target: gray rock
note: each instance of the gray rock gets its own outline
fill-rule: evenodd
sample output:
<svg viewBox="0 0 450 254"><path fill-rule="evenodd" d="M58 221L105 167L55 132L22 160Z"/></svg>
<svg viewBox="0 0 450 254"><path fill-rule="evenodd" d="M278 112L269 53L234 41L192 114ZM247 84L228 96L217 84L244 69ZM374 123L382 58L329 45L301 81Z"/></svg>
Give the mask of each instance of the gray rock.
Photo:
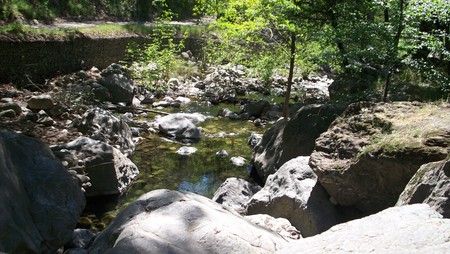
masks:
<svg viewBox="0 0 450 254"><path fill-rule="evenodd" d="M92 92L95 98L96 99L102 102L111 100L111 95L108 89L105 87L97 83L94 83L92 86Z"/></svg>
<svg viewBox="0 0 450 254"><path fill-rule="evenodd" d="M302 253L399 253L403 254L416 253L450 253L450 219L442 219L442 216L425 204L417 204L412 205L390 208L376 214L360 219L337 225L322 234L315 236L298 240L289 244L285 247L275 253L279 254Z"/></svg>
<svg viewBox="0 0 450 254"><path fill-rule="evenodd" d="M16 117L16 112L12 109L8 109L6 110L0 111L0 117L3 117L12 118Z"/></svg>
<svg viewBox="0 0 450 254"><path fill-rule="evenodd" d="M40 110L44 110L52 108L55 104L51 96L47 94L41 94L43 95L34 96L30 98L27 102L28 104L28 108L33 109Z"/></svg>
<svg viewBox="0 0 450 254"><path fill-rule="evenodd" d="M280 217L288 219L293 226L300 230L303 236L307 237L318 234L341 222L342 221L336 208L329 202L329 197L321 185L317 181L317 177L308 165L309 157L298 157L287 162L274 174L269 176L263 189L255 194L249 201L247 205L247 214L267 214L277 218Z"/></svg>
<svg viewBox="0 0 450 254"><path fill-rule="evenodd" d="M59 160L55 159L48 147L40 141L23 135L5 131L0 131L0 229L0 251L10 253L53 253L71 239L72 232L85 205L85 198L76 181L64 168Z"/></svg>
<svg viewBox="0 0 450 254"><path fill-rule="evenodd" d="M141 100L141 104L153 104L155 102L155 98L153 94L147 93L149 94L145 94L143 99Z"/></svg>
<svg viewBox="0 0 450 254"><path fill-rule="evenodd" d="M11 103L0 104L0 111L13 110L15 114L16 115L20 115L22 113L22 109L18 103L10 102Z"/></svg>
<svg viewBox="0 0 450 254"><path fill-rule="evenodd" d="M189 98L180 96L176 98L175 101L181 103L183 105L189 104L191 101Z"/></svg>
<svg viewBox="0 0 450 254"><path fill-rule="evenodd" d="M243 109L242 113L247 113L252 117L260 117L266 112L270 109L271 106L269 102L265 100L260 100L258 101L246 104Z"/></svg>
<svg viewBox="0 0 450 254"><path fill-rule="evenodd" d="M419 203L424 203L429 205L445 218L450 218L450 160L444 160L442 161L434 162L422 165L407 185L405 189L400 196L396 206Z"/></svg>
<svg viewBox="0 0 450 254"><path fill-rule="evenodd" d="M80 174L88 175L90 179L91 187L86 188L86 196L96 196L120 194L130 185L137 176L139 171L135 164L117 149L103 142L94 140L86 137L81 137L73 141L65 144L53 146L51 148L55 155L68 163L68 168L76 171Z"/></svg>
<svg viewBox="0 0 450 254"><path fill-rule="evenodd" d="M72 248L74 249L69 249L64 252L63 254L86 254L88 253L86 249L80 248Z"/></svg>
<svg viewBox="0 0 450 254"><path fill-rule="evenodd" d="M53 117L61 117L63 114L68 112L68 108L60 104L55 105L55 106L48 110L49 115Z"/></svg>
<svg viewBox="0 0 450 254"><path fill-rule="evenodd" d="M165 101L164 100L162 101L152 103L152 107L156 108L161 107L169 107L171 104L171 102Z"/></svg>
<svg viewBox="0 0 450 254"><path fill-rule="evenodd" d="M301 156L309 156L314 149L316 139L321 133L326 131L331 123L345 108L338 105L321 105L315 104L302 107L289 121L285 120L278 121L275 125L265 132L261 140L253 150L254 154L252 159L257 173L265 180L268 176L273 173L286 162L291 159Z"/></svg>
<svg viewBox="0 0 450 254"><path fill-rule="evenodd" d="M82 229L78 228L73 231L73 233L72 238L69 243L66 244L65 248L68 249L80 248L84 249L88 247L89 243L94 240L95 235L96 234L87 229Z"/></svg>
<svg viewBox="0 0 450 254"><path fill-rule="evenodd" d="M86 111L82 118L75 120L73 126L75 127L84 134L94 139L102 141L116 147L124 154L128 156L132 155L135 150L135 145L132 139L132 133L130 128L124 120L120 119L113 115L108 111L98 108L93 108Z"/></svg>
<svg viewBox="0 0 450 254"><path fill-rule="evenodd" d="M174 138L178 140L189 142L195 142L199 140L201 136L201 132L199 128L195 124L199 122L203 121L207 118L200 114L194 114L178 113L165 116L157 119L156 123L161 133L170 137Z"/></svg>
<svg viewBox="0 0 450 254"><path fill-rule="evenodd" d="M176 78L170 78L167 82L167 86L172 87L170 88L179 87L180 85L180 81Z"/></svg>
<svg viewBox="0 0 450 254"><path fill-rule="evenodd" d="M245 208L247 203L252 196L262 188L256 184L252 184L245 180L232 177L234 178L229 178L223 183L220 186L216 191L212 199L214 201L230 208L241 214L245 213Z"/></svg>
<svg viewBox="0 0 450 254"><path fill-rule="evenodd" d="M117 215L116 219L103 231L97 237L88 252L92 254L103 253L175 253L196 253L200 254L207 253L272 253L286 245L287 241L277 234L257 226L247 220L241 216L206 198L196 194L167 190L156 190L143 195Z"/></svg>
<svg viewBox="0 0 450 254"><path fill-rule="evenodd" d="M56 122L49 116L42 116L37 119L36 123L41 124L45 126L51 126L55 125Z"/></svg>
<svg viewBox="0 0 450 254"><path fill-rule="evenodd" d="M239 120L240 118L240 116L236 113L226 108L223 108L219 110L218 115L220 117L224 117L233 120Z"/></svg>
<svg viewBox="0 0 450 254"><path fill-rule="evenodd" d="M262 134L259 134L252 132L250 136L247 141L248 145L253 148L259 143L263 136Z"/></svg>
<svg viewBox="0 0 450 254"><path fill-rule="evenodd" d="M55 123L55 121L48 115L46 111L42 110L41 109L38 113L38 120L37 118L36 123L41 124L45 126L53 126Z"/></svg>
<svg viewBox="0 0 450 254"><path fill-rule="evenodd" d="M13 101L13 99L9 97L2 97L4 98L0 98L0 101L4 103L12 103Z"/></svg>
<svg viewBox="0 0 450 254"><path fill-rule="evenodd" d="M101 85L107 88L111 97L111 102L116 103L122 102L127 104L131 104L134 96L134 84L133 80L128 77L126 68L117 64L112 64L101 72L102 77L98 81Z"/></svg>
<svg viewBox="0 0 450 254"><path fill-rule="evenodd" d="M217 152L216 151L216 156L222 158L227 157L229 155L227 151L225 150L221 150Z"/></svg>
<svg viewBox="0 0 450 254"><path fill-rule="evenodd" d="M300 232L293 226L291 224L287 219L283 218L275 218L269 215L265 214L258 214L254 215L245 216L246 219L257 225L268 229L278 234L287 239L291 239L296 240L302 238Z"/></svg>

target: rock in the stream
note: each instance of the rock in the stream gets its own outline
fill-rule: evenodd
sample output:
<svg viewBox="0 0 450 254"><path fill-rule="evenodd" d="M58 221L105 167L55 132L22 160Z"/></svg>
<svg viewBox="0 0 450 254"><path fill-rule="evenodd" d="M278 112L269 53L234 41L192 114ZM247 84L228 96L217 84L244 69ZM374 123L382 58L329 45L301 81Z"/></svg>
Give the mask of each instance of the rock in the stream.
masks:
<svg viewBox="0 0 450 254"><path fill-rule="evenodd" d="M321 185L317 181L317 177L308 164L309 156L301 156L287 162L274 174L269 176L263 189L256 193L249 201L247 205L247 214L267 214L277 218L279 217L288 219L292 225L298 229L304 237L307 237L318 234L341 222L342 220L335 206L329 201L329 197Z"/></svg>
<svg viewBox="0 0 450 254"><path fill-rule="evenodd" d="M447 159L442 161L429 163L421 166L414 176L412 178L400 196L396 206L419 203L425 203L429 205L438 212L445 218L450 218L450 160Z"/></svg>
<svg viewBox="0 0 450 254"><path fill-rule="evenodd" d="M274 253L280 254L303 253L319 254L324 253L394 253L398 254L421 253L450 253L450 219L442 219L442 216L425 204L406 205L405 206L390 208L376 214L360 219L337 225L322 234L315 236L298 240L289 244L279 251Z"/></svg>
<svg viewBox="0 0 450 254"><path fill-rule="evenodd" d="M86 196L96 196L120 194L132 183L139 173L138 169L134 163L117 149L106 143L85 137L81 137L73 141L65 144L52 146L52 150L62 161L66 161L68 165L67 168L75 171L79 174L87 174L90 179L91 186L86 189Z"/></svg>
<svg viewBox="0 0 450 254"><path fill-rule="evenodd" d="M217 152L216 151L216 156L220 158L224 158L230 155L228 153L226 150L221 150Z"/></svg>
<svg viewBox="0 0 450 254"><path fill-rule="evenodd" d="M241 167L245 165L246 161L245 158L244 158L240 156L235 156L230 158L230 161L233 165Z"/></svg>
<svg viewBox="0 0 450 254"><path fill-rule="evenodd" d="M108 111L98 108L93 108L88 110L87 110L81 119L77 119L73 124L79 131L93 139L105 142L116 147L124 154L128 156L132 155L135 150L135 145L132 138L132 131L126 122L122 119L118 118Z"/></svg>
<svg viewBox="0 0 450 254"><path fill-rule="evenodd" d="M257 226L247 220L243 217L208 199L197 194L166 190L156 190L143 195L117 215L116 219L103 231L97 237L89 250L90 254L105 253L171 253L175 254L180 253L221 253L272 253L286 245L287 241L277 234Z"/></svg>
<svg viewBox="0 0 450 254"><path fill-rule="evenodd" d="M159 130L164 134L170 137L174 138L178 140L190 142L195 142L199 140L201 136L201 132L199 128L195 124L203 121L207 118L202 115L197 113L193 114L183 113L177 113L162 117L156 120Z"/></svg>
<svg viewBox="0 0 450 254"><path fill-rule="evenodd" d="M27 102L28 104L28 108L33 109L40 110L44 110L52 108L55 104L55 103L52 98L51 95L45 94L41 94L43 95L39 95L31 97Z"/></svg>
<svg viewBox="0 0 450 254"><path fill-rule="evenodd" d="M0 244L0 252L13 253L53 253L71 239L72 232L85 205L85 198L75 179L68 173L59 160L55 159L50 150L46 145L35 139L23 135L5 131L0 131Z"/></svg>
<svg viewBox="0 0 450 254"><path fill-rule="evenodd" d="M265 180L268 176L273 173L286 162L291 159L301 156L309 156L314 148L314 143L316 139L322 132L326 131L331 123L345 108L339 105L322 105L314 104L302 107L289 121L285 120L278 121L274 126L264 133L261 141L253 149L254 154L252 159L256 170L259 176Z"/></svg>
<svg viewBox="0 0 450 254"><path fill-rule="evenodd" d="M177 154L182 155L190 155L196 153L198 149L194 147L190 147L185 146L181 147L176 151Z"/></svg>
<svg viewBox="0 0 450 254"><path fill-rule="evenodd" d="M446 158L450 151L450 147L426 143L433 137L445 137L450 125L450 108L437 104L427 104L404 102L394 103L358 103L350 105L344 114L335 120L331 127L316 140L316 146L310 160L310 166L318 176L319 181L336 203L346 206L354 206L365 214L371 214L395 205L402 191L421 165Z"/></svg>
<svg viewBox="0 0 450 254"><path fill-rule="evenodd" d="M259 185L250 183L243 179L233 177L231 178L227 178L220 186L216 191L212 199L214 201L230 208L241 214L245 212L245 208L247 203L252 196L262 188Z"/></svg>

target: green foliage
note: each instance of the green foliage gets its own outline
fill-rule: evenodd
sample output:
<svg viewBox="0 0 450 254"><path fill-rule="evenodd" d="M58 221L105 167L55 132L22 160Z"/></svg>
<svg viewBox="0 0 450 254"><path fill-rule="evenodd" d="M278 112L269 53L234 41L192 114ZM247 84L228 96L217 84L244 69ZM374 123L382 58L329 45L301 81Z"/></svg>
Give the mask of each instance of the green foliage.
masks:
<svg viewBox="0 0 450 254"><path fill-rule="evenodd" d="M126 54L127 56L129 68L133 71L134 78L141 81L141 82L150 84L150 89L157 89L153 85L158 81L162 79L168 80L170 72L177 61L179 57L178 56L181 50L184 46L184 40L179 41L177 42L174 40L175 30L173 26L164 24L158 24L150 35L153 41L149 44L145 45L145 47L140 47L136 44L132 44L128 45Z"/></svg>
<svg viewBox="0 0 450 254"><path fill-rule="evenodd" d="M51 20L56 17L79 17L85 19L91 19L104 18L109 19L147 21L158 19L166 20L191 18L194 14L195 0L186 0L182 1L168 0L96 0L92 1L86 0L65 0L61 1L47 0L1 0L0 15L1 20L9 22L25 19Z"/></svg>

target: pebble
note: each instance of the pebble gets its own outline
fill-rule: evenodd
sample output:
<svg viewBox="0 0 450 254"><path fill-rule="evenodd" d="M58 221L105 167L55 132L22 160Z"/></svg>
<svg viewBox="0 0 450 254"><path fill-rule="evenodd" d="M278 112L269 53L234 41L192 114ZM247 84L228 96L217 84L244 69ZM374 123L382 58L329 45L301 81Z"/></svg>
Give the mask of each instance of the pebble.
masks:
<svg viewBox="0 0 450 254"><path fill-rule="evenodd" d="M180 155L189 155L195 153L198 149L194 147L190 147L184 146L180 148L179 148L176 153Z"/></svg>

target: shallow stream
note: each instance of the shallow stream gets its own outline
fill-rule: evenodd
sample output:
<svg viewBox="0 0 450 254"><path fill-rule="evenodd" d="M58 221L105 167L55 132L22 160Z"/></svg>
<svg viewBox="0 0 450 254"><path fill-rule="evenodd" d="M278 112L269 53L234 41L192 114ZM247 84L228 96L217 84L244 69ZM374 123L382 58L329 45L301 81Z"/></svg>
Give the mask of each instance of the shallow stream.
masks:
<svg viewBox="0 0 450 254"><path fill-rule="evenodd" d="M237 177L252 181L250 177L250 161L252 153L251 148L247 142L252 133L262 134L267 129L263 127L256 127L252 122L243 120L232 120L216 117L218 110L225 107L238 112L237 106L224 104L212 107L201 107L194 105L179 109L178 112L201 113L211 117L196 126L202 127L202 136L199 142L189 145L198 149L193 155L180 155L176 153L179 148L187 145L168 140L157 134L145 134L143 142L137 146L136 152L132 159L139 169L140 173L137 179L129 188L124 195L119 198L115 197L104 197L89 201L89 206L86 210L87 214L84 218L86 224L90 224L90 228L101 231L115 215L117 211L129 204L143 194L153 190L163 188L193 192L211 198L219 186L229 177ZM244 166L234 166L230 159L238 156L245 158ZM215 154L224 149L229 155L225 157L219 157ZM152 121L157 114L149 113L146 119L140 120Z"/></svg>

